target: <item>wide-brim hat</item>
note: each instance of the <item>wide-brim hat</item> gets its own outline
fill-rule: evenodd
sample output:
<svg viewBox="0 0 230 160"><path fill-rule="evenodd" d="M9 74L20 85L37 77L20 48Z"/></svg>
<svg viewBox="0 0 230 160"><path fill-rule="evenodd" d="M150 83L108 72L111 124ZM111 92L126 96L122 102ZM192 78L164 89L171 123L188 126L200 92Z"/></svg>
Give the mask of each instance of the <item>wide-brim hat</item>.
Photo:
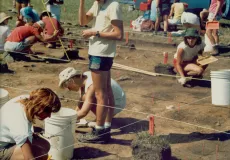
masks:
<svg viewBox="0 0 230 160"><path fill-rule="evenodd" d="M188 28L187 30L186 28L185 37L200 37L199 31L197 29L193 28Z"/></svg>
<svg viewBox="0 0 230 160"><path fill-rule="evenodd" d="M0 23L4 22L6 19L12 19L12 17L7 15L6 13L2 12L0 14Z"/></svg>
<svg viewBox="0 0 230 160"><path fill-rule="evenodd" d="M69 67L67 68L60 73L59 76L59 87L63 88L63 83L70 79L71 78L77 75L81 75L83 73L79 70L77 70L72 67Z"/></svg>

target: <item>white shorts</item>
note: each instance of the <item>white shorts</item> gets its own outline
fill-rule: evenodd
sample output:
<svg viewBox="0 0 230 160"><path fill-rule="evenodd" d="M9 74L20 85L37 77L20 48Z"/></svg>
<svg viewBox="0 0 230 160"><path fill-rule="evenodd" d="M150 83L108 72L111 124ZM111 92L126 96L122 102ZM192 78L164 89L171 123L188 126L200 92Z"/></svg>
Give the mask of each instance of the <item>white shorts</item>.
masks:
<svg viewBox="0 0 230 160"><path fill-rule="evenodd" d="M126 96L124 93L124 97L123 95L122 99L117 99L115 100L115 104L114 115L118 114L119 113L125 108L126 104Z"/></svg>
<svg viewBox="0 0 230 160"><path fill-rule="evenodd" d="M169 26L170 25L176 25L181 24L181 20L173 19L168 19Z"/></svg>
<svg viewBox="0 0 230 160"><path fill-rule="evenodd" d="M214 13L210 12L209 11L208 20L210 21L215 20L219 21L222 17L222 16L218 14L214 20Z"/></svg>

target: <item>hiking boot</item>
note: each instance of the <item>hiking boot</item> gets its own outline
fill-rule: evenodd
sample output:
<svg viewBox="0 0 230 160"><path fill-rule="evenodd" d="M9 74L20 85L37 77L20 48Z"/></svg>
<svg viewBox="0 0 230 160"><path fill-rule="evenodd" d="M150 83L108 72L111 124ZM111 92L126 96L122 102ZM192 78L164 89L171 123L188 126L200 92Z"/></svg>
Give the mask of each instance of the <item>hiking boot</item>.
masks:
<svg viewBox="0 0 230 160"><path fill-rule="evenodd" d="M101 130L93 128L93 131L90 133L83 134L78 137L78 141L84 143L97 143L102 144L107 143L110 139L110 131L109 133L107 129L99 129Z"/></svg>
<svg viewBox="0 0 230 160"><path fill-rule="evenodd" d="M109 127L110 128L106 128L104 129L108 140L112 139L111 138L111 128Z"/></svg>

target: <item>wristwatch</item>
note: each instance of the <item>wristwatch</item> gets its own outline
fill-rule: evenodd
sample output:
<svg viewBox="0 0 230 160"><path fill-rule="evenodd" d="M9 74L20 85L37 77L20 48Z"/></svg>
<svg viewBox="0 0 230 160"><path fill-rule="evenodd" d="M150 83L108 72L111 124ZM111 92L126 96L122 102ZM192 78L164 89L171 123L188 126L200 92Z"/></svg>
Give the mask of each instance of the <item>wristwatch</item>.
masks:
<svg viewBox="0 0 230 160"><path fill-rule="evenodd" d="M95 36L98 37L100 37L100 35L99 31L97 31Z"/></svg>

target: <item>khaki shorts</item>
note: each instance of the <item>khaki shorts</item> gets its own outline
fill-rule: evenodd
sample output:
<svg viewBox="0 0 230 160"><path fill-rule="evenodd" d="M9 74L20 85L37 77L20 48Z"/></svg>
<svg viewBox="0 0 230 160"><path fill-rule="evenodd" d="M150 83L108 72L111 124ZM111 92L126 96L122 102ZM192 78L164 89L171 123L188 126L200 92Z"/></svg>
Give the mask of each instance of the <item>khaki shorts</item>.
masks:
<svg viewBox="0 0 230 160"><path fill-rule="evenodd" d="M0 150L0 160L10 160L10 159L13 154L14 150L16 147L15 143L14 145L13 143L12 145L10 145L6 148Z"/></svg>

